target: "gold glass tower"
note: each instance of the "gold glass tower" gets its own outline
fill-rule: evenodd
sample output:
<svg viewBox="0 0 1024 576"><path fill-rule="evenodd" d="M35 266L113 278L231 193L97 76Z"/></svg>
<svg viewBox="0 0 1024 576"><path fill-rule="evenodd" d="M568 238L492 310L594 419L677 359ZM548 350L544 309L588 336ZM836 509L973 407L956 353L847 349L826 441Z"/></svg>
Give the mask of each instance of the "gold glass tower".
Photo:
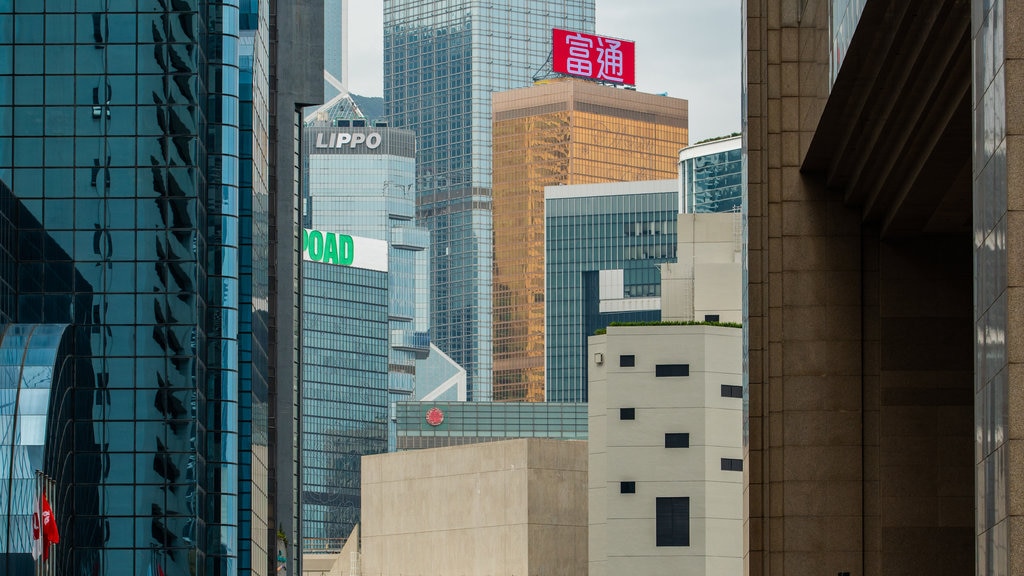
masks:
<svg viewBox="0 0 1024 576"><path fill-rule="evenodd" d="M669 179L677 178L678 151L688 144L688 105L686 100L636 92L580 80L562 79L492 95L493 117L494 335L494 401L543 401L545 397L545 323L544 186Z"/></svg>

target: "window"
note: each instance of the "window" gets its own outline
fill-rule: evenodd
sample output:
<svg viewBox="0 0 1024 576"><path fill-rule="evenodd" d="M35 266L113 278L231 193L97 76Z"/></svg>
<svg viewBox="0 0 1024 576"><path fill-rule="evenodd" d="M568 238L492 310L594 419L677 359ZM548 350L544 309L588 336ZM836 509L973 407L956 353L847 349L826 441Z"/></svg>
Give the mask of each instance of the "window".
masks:
<svg viewBox="0 0 1024 576"><path fill-rule="evenodd" d="M620 493L625 494L636 494L636 485L635 481L625 481L620 483Z"/></svg>
<svg viewBox="0 0 1024 576"><path fill-rule="evenodd" d="M689 448L689 433L665 433L665 448Z"/></svg>
<svg viewBox="0 0 1024 576"><path fill-rule="evenodd" d="M721 458L721 469L724 471L743 471L743 459L725 458Z"/></svg>
<svg viewBox="0 0 1024 576"><path fill-rule="evenodd" d="M635 355L620 355L619 360L619 367L635 367Z"/></svg>
<svg viewBox="0 0 1024 576"><path fill-rule="evenodd" d="M729 398L742 398L743 394L742 386L732 385L721 385L721 396Z"/></svg>
<svg viewBox="0 0 1024 576"><path fill-rule="evenodd" d="M689 497L658 497L656 501L656 546L689 546Z"/></svg>
<svg viewBox="0 0 1024 576"><path fill-rule="evenodd" d="M704 321L707 322L720 322L720 315L718 314L706 314L704 317Z"/></svg>
<svg viewBox="0 0 1024 576"><path fill-rule="evenodd" d="M656 377L666 377L689 376L689 364L660 364L656 366Z"/></svg>
<svg viewBox="0 0 1024 576"><path fill-rule="evenodd" d="M620 408L620 420L635 420L635 408Z"/></svg>

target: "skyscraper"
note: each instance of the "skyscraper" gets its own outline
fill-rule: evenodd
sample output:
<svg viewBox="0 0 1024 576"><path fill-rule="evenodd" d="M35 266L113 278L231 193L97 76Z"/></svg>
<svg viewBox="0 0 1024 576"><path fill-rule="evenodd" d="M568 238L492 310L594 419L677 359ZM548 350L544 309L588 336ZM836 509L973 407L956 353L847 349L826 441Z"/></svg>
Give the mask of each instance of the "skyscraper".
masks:
<svg viewBox="0 0 1024 576"><path fill-rule="evenodd" d="M319 33L295 33L303 9L286 2L227 2L143 0L130 2L49 2L0 7L0 27L20 33L0 36L0 168L0 188L9 189L24 210L0 238L15 243L17 316L1 315L5 335L53 333L53 325L66 325L61 337L22 339L27 348L56 351L52 378L39 366L45 355L25 356L34 379L4 383L7 390L49 387L54 401L44 413L26 411L44 455L42 469L56 480L61 544L55 548L59 573L132 574L161 571L170 574L275 573L274 533L297 534L297 458L291 431L296 420L296 341L276 326L291 324L298 301L293 297L275 298L283 284L292 293L298 265L297 203L298 106L320 98L321 62L304 54L311 45L322 52ZM267 24L272 13L281 37L296 37L285 45L274 41ZM243 96L240 64L254 71ZM300 567L296 556L287 550L289 574ZM247 126L240 121L244 106L257 120ZM6 448L16 437L8 427L0 435ZM255 252L267 268L247 269ZM239 166L242 155L254 160L249 174ZM305 73L310 62L318 69L311 85ZM300 53L304 61L284 65Z"/></svg>
<svg viewBox="0 0 1024 576"><path fill-rule="evenodd" d="M395 443L389 432L389 407L395 401L412 399L417 383L417 360L426 358L429 351L429 288L427 284L429 232L415 224L415 142L413 132L366 120L342 86L332 79L339 94L306 116L302 162L304 174L303 215L306 228L355 237L352 256L360 260L371 243L380 253L372 262L340 259L341 267L309 262L302 276L308 288L303 299L308 326L304 326L304 445L306 486L304 490L304 549L338 549L360 518L360 456L385 452Z"/></svg>
<svg viewBox="0 0 1024 576"><path fill-rule="evenodd" d="M648 181L547 187L545 191L545 294L547 387L546 400L556 402L586 402L588 398L586 342L588 336L613 321L655 321L660 319L661 279L658 264L676 261L678 197L676 180Z"/></svg>
<svg viewBox="0 0 1024 576"><path fill-rule="evenodd" d="M337 96L341 92L327 76L344 86L348 88L348 12L349 0L324 0L324 15L323 19L324 31L324 103Z"/></svg>
<svg viewBox="0 0 1024 576"><path fill-rule="evenodd" d="M360 460L362 456L386 452L388 444L388 380L389 360L388 253L385 241L345 235L325 229L305 231L308 258L303 267L303 429L302 433L303 515L303 550L340 550L360 517ZM349 252L353 259L326 257L330 252L330 235L339 242L339 253Z"/></svg>
<svg viewBox="0 0 1024 576"><path fill-rule="evenodd" d="M551 51L551 28L558 27L593 33L594 25L594 0L543 1L528 3L482 3L471 0L387 0L384 6L384 94L386 115L394 125L414 130L417 135L417 219L431 231L431 321L434 343L468 371L470 400L490 400L492 391L492 307L491 122L491 93L528 85L542 69Z"/></svg>
<svg viewBox="0 0 1024 576"><path fill-rule="evenodd" d="M668 179L676 176L679 150L688 143L688 108L685 100L604 86L590 81L564 79L492 95L493 119L494 307L494 400L544 401L545 371L545 333L544 186Z"/></svg>

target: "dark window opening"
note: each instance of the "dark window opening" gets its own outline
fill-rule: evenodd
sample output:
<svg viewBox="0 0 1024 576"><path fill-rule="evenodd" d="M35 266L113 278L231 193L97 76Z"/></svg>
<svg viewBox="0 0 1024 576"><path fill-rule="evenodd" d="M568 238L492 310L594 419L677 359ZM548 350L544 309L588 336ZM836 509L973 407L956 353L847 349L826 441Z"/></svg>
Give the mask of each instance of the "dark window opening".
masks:
<svg viewBox="0 0 1024 576"><path fill-rule="evenodd" d="M656 377L668 377L689 376L689 364L660 364L656 366Z"/></svg>
<svg viewBox="0 0 1024 576"><path fill-rule="evenodd" d="M743 471L743 459L723 458L721 460L721 469L724 471Z"/></svg>
<svg viewBox="0 0 1024 576"><path fill-rule="evenodd" d="M742 398L743 394L742 386L732 385L721 385L721 396L731 398Z"/></svg>
<svg viewBox="0 0 1024 576"><path fill-rule="evenodd" d="M704 321L707 322L720 322L720 315L718 314L706 314L704 317Z"/></svg>
<svg viewBox="0 0 1024 576"><path fill-rule="evenodd" d="M656 546L689 546L689 497L658 497L656 501Z"/></svg>
<svg viewBox="0 0 1024 576"><path fill-rule="evenodd" d="M636 494L636 485L635 481L626 481L624 482L620 482L620 493L625 494Z"/></svg>
<svg viewBox="0 0 1024 576"><path fill-rule="evenodd" d="M689 448L689 433L665 433L665 448Z"/></svg>
<svg viewBox="0 0 1024 576"><path fill-rule="evenodd" d="M619 367L635 367L635 355L619 355Z"/></svg>
<svg viewBox="0 0 1024 576"><path fill-rule="evenodd" d="M635 408L620 408L620 420L635 420Z"/></svg>

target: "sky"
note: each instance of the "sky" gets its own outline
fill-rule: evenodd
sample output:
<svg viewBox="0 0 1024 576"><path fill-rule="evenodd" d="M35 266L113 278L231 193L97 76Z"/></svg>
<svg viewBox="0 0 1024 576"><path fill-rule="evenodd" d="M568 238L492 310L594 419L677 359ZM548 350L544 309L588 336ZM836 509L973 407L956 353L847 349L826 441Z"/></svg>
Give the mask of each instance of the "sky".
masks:
<svg viewBox="0 0 1024 576"><path fill-rule="evenodd" d="M638 91L672 96L689 100L690 143L740 131L741 69L742 30L741 25L740 0L596 0L596 33L636 41L636 82ZM354 0L349 3L349 91L365 96L382 96L382 10L382 0Z"/></svg>

